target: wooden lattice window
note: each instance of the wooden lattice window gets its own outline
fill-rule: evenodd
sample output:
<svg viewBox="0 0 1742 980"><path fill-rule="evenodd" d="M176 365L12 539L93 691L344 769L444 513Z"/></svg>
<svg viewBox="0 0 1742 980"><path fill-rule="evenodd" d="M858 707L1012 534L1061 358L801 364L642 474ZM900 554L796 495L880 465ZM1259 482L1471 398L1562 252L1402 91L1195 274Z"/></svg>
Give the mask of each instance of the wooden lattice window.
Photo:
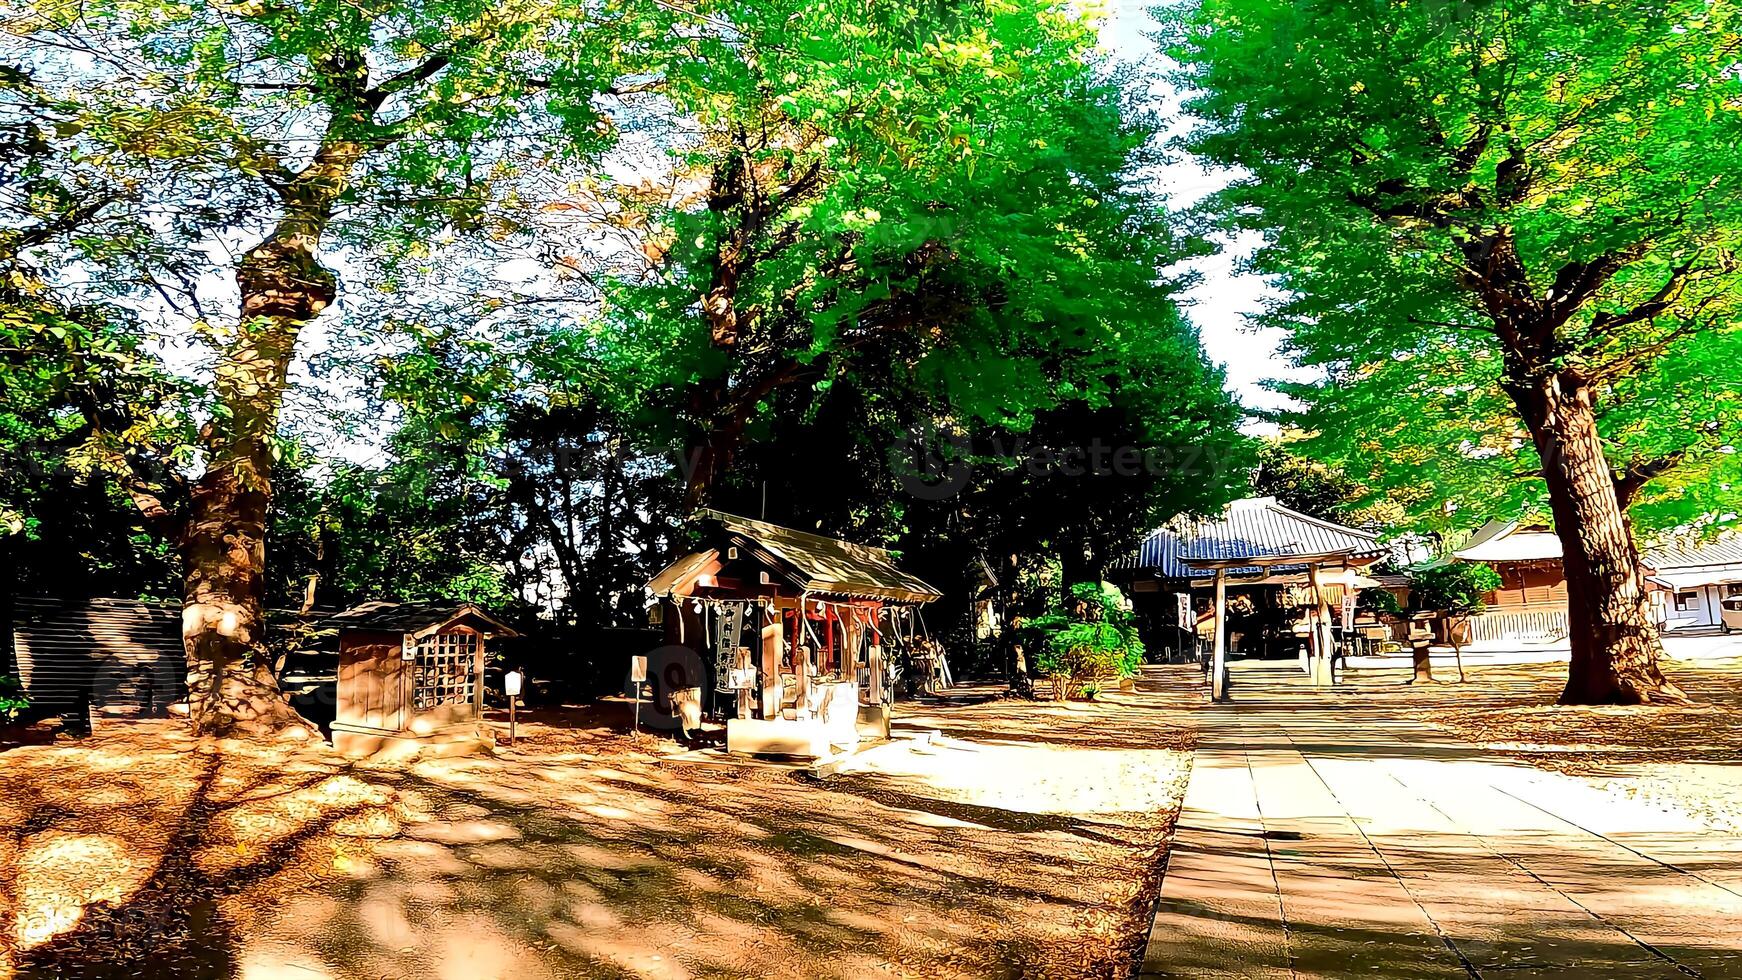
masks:
<svg viewBox="0 0 1742 980"><path fill-rule="evenodd" d="M474 703L477 692L476 669L479 637L471 632L437 633L418 642L416 647L413 692L414 708L424 710L443 705L468 705Z"/></svg>

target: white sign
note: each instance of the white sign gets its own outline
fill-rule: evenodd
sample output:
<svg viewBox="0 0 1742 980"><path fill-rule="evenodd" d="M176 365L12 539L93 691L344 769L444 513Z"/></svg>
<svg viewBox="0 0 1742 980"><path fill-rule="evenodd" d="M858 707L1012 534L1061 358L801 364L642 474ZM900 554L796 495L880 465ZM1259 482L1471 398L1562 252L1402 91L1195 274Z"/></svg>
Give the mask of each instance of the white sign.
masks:
<svg viewBox="0 0 1742 980"><path fill-rule="evenodd" d="M505 673L503 677L504 692L507 697L518 697L521 693L523 680L523 676L518 670Z"/></svg>
<svg viewBox="0 0 1742 980"><path fill-rule="evenodd" d="M1192 609L1191 596L1187 593L1176 593L1179 627L1184 630L1192 630L1195 626L1195 617Z"/></svg>
<svg viewBox="0 0 1742 980"><path fill-rule="evenodd" d="M1341 600L1341 629L1346 632L1352 629L1355 615L1356 603L1356 595L1353 590L1346 590Z"/></svg>
<svg viewBox="0 0 1742 980"><path fill-rule="evenodd" d="M643 682L647 680L648 662L648 657L643 655L632 656L630 681L635 682Z"/></svg>

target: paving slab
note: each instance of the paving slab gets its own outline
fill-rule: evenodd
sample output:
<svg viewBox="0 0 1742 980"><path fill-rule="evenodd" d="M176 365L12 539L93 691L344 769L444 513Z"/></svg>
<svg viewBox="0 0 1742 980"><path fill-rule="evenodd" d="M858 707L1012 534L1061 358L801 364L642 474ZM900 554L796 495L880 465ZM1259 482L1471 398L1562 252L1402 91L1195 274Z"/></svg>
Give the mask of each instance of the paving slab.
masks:
<svg viewBox="0 0 1742 980"><path fill-rule="evenodd" d="M1318 691L1289 667L1257 665L1237 674L1233 701L1205 711L1192 775L1144 960L1141 976L1586 978L1591 977L1742 977L1742 838L1636 801L1616 797L1576 777L1540 770L1446 737L1416 720L1363 704L1357 690Z"/></svg>

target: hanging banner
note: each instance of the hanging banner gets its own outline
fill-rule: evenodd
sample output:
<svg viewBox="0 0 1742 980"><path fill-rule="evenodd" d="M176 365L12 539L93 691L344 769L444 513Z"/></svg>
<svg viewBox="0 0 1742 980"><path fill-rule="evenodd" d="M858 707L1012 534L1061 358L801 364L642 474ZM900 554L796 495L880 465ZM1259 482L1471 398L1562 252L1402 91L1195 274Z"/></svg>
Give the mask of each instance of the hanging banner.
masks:
<svg viewBox="0 0 1742 980"><path fill-rule="evenodd" d="M1176 593L1179 628L1189 631L1195 628L1195 617L1192 609L1191 596L1187 593Z"/></svg>
<svg viewBox="0 0 1742 980"><path fill-rule="evenodd" d="M1341 607L1341 629L1346 632L1351 630L1354 622L1356 605L1356 593L1352 590L1346 590L1342 598Z"/></svg>

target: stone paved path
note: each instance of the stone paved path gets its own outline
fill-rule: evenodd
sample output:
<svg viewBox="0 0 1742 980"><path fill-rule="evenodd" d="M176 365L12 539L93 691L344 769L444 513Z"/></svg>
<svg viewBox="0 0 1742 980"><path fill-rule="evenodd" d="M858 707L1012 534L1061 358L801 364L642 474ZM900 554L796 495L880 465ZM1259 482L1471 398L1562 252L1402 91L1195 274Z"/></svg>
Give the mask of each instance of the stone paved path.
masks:
<svg viewBox="0 0 1742 980"><path fill-rule="evenodd" d="M1458 978L1742 977L1742 838L1597 790L1584 780L1537 769L1451 739L1384 705L1369 686L1398 679L1360 679L1333 692L1313 691L1292 664L1242 664L1234 673L1234 703L1208 709L1141 976Z"/></svg>

